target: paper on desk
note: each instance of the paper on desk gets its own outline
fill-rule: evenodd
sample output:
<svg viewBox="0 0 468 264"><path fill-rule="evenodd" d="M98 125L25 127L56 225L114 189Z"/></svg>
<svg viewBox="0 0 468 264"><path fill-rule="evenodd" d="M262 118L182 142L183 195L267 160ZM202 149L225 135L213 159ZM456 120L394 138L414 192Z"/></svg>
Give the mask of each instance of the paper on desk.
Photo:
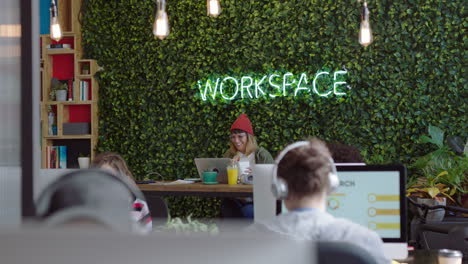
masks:
<svg viewBox="0 0 468 264"><path fill-rule="evenodd" d="M181 180L175 180L177 181L167 182L156 182L151 184L158 185L171 185L186 184L190 184L194 183L193 181Z"/></svg>

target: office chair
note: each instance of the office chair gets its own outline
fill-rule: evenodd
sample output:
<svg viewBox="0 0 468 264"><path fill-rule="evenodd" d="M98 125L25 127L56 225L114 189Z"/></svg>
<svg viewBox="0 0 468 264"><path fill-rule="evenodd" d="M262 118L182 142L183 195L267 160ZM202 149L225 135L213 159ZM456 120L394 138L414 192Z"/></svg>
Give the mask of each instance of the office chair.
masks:
<svg viewBox="0 0 468 264"><path fill-rule="evenodd" d="M460 217L445 217L443 221L437 222L426 222L425 217L429 210L439 209L443 209L447 212L460 213L468 213L468 209L452 206L445 206L441 205L437 206L429 206L417 203L408 197L408 200L413 207L421 208L422 214L419 214L418 211L414 210L415 216L411 223L411 233L413 244L419 249L433 250L434 249L444 249L444 248L461 251L464 254L463 263L468 263L468 218Z"/></svg>
<svg viewBox="0 0 468 264"><path fill-rule="evenodd" d="M167 221L169 216L169 211L168 207L166 203L162 198L158 196L146 195L146 201L148 205L151 215L153 222L153 226L166 224Z"/></svg>
<svg viewBox="0 0 468 264"><path fill-rule="evenodd" d="M356 245L347 242L335 241L321 241L317 243L317 247L318 259L317 263L322 264L339 264L343 263L350 264L377 264L377 261L364 249Z"/></svg>

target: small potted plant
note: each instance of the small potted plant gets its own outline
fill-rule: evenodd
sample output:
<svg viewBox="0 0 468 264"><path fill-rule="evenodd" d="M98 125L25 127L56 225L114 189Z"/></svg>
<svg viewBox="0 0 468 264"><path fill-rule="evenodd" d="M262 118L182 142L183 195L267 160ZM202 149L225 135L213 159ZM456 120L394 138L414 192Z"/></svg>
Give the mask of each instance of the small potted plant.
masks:
<svg viewBox="0 0 468 264"><path fill-rule="evenodd" d="M52 78L51 81L51 85L50 89L49 98L51 100L62 101L66 101L68 90L68 85L66 82L64 83L59 80L56 78Z"/></svg>
<svg viewBox="0 0 468 264"><path fill-rule="evenodd" d="M82 64L82 73L83 75L87 75L90 74L90 65L89 63L86 63Z"/></svg>
<svg viewBox="0 0 468 264"><path fill-rule="evenodd" d="M62 84L58 85L55 91L55 95L56 101L66 101L68 92L68 84L66 83L60 83Z"/></svg>
<svg viewBox="0 0 468 264"><path fill-rule="evenodd" d="M89 155L86 155L82 153L79 153L78 162L80 170L81 169L85 169L89 168L90 163L90 159Z"/></svg>

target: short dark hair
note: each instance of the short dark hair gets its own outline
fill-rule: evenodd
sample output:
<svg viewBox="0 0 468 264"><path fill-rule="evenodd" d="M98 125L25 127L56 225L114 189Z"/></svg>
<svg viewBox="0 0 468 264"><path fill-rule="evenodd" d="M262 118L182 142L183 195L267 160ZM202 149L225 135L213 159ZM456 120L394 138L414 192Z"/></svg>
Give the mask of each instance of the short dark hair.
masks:
<svg viewBox="0 0 468 264"><path fill-rule="evenodd" d="M358 148L357 147L336 142L329 142L328 141L327 146L330 151L334 161L338 163L362 163L363 161L360 153Z"/></svg>
<svg viewBox="0 0 468 264"><path fill-rule="evenodd" d="M328 176L331 171L330 160L331 155L324 142L315 138L310 140L309 139L310 144L295 148L289 151L280 161L278 165L278 177L283 178L286 182L288 186L289 194L294 197L299 198L320 193L329 188L329 184Z"/></svg>

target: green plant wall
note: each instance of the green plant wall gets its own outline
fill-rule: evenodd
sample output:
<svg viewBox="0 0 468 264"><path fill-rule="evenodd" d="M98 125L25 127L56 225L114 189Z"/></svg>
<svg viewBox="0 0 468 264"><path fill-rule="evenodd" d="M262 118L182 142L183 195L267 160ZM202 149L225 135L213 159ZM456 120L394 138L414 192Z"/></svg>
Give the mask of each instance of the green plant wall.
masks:
<svg viewBox="0 0 468 264"><path fill-rule="evenodd" d="M466 65L467 21L464 1L417 0L368 1L375 42L366 49L357 44L361 4L356 1L306 0L259 0L255 1L221 0L222 13L217 19L206 16L206 0L168 0L167 7L171 30L169 37L162 41L151 35L155 11L155 1L139 0L84 0L82 10L83 40L86 57L96 59L103 70L98 73L99 85L99 137L98 150L112 150L122 154L137 177L141 178L150 172L157 171L169 179L192 177L196 175L193 157L219 157L226 151L230 125L240 113L247 113L252 120L258 141L274 155L288 143L311 136L358 146L368 163L407 162L413 157L428 152L416 140L430 124L438 126L451 134L467 137L467 103L468 97ZM339 70L344 68L348 70L346 80L350 88L345 96L320 97L310 92L299 98L292 96L223 102L203 102L197 94L196 82L214 76L264 75L274 72L306 73L311 76L322 69ZM207 217L217 215L218 200L191 198L171 199L171 214L176 217L193 213L195 217Z"/></svg>

